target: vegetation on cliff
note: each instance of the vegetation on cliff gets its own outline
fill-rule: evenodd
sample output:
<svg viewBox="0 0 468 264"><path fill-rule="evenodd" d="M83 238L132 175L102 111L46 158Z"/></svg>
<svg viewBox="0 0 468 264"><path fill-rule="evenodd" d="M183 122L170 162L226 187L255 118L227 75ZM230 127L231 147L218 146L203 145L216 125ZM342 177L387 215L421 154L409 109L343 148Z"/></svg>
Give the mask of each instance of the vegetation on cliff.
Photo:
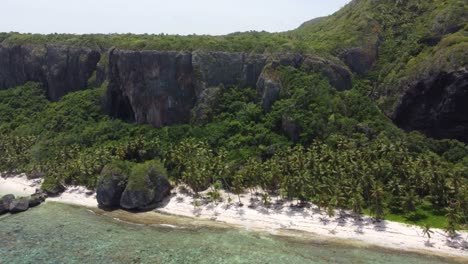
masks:
<svg viewBox="0 0 468 264"><path fill-rule="evenodd" d="M202 122L195 120L190 124L169 126L158 129L145 125L134 125L110 117L104 113L106 83L99 88L70 93L56 102L48 101L40 84L32 83L0 92L0 162L0 171L22 171L45 174L44 190L51 192L60 191L62 185L73 184L94 188L99 174L105 166L116 161L124 161L131 186L142 187L149 165L157 168L158 174L166 174L161 164L153 160L162 160L171 181L186 183L195 193L212 186L214 198L219 186L236 193L261 191L266 200L272 193L300 202L313 202L331 214L334 208L351 209L356 215L366 211L379 220L388 215L391 219L446 228L450 233L468 222L468 146L455 140L434 140L416 132L406 133L396 127L384 113L392 112L402 93L403 83L437 71L449 71L466 66L466 7L463 0L354 1L332 16L305 24L296 30L275 34L260 32L237 33L221 37L199 36L135 35L35 35L8 33L0 35L3 45L48 43L85 46L104 51L111 47L154 50L201 50L246 51L259 53L280 52L294 52L319 54L346 65L355 72L351 91L337 92L322 75L287 66L278 67L271 73L281 85L279 99L265 112L254 87L217 87L215 100L205 110ZM356 54L365 59L354 66Z"/></svg>

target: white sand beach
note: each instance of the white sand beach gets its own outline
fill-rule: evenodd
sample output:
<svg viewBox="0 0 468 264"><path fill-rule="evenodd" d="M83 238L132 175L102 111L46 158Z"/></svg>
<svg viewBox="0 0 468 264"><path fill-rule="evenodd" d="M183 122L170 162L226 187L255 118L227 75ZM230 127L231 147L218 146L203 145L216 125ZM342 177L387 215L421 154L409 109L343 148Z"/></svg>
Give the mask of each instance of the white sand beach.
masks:
<svg viewBox="0 0 468 264"><path fill-rule="evenodd" d="M279 205L275 203L275 198L272 199L272 204L269 209L262 205L259 198L252 201L250 194L241 195L241 202L245 205L239 208L237 196L231 194L232 204L223 203L215 204L211 203L203 205L197 207L193 205L193 197L183 192L179 189L155 211L171 214L220 221L251 230L265 231L275 234L283 234L285 230L301 231L332 238L349 239L365 242L370 245L406 251L425 252L438 255L464 257L468 260L468 232L460 232L456 238L450 239L444 231L439 229L432 229L431 238L423 237L422 227L387 221L383 221L375 224L370 217L366 216L356 220L347 211L341 216L337 210L335 217L329 218L325 212L312 205L308 208L300 208L288 202ZM223 197L227 200L227 194L223 193Z"/></svg>
<svg viewBox="0 0 468 264"><path fill-rule="evenodd" d="M333 239L340 239L364 242L364 244L399 250L455 257L463 261L468 259L468 232L458 232L458 236L452 239L442 230L433 228L430 240L424 236L421 227L409 225L388 221L383 221L376 223L369 217L365 216L360 219L355 219L346 212L337 211L335 217L329 218L325 212L319 210L313 205L301 208L293 205L289 202L276 205L274 197L270 208L263 206L260 201L260 197L251 199L251 194L241 195L241 201L244 205L239 207L237 196L223 192L222 196L224 201L217 204L200 201L200 206L194 206L194 198L180 187L173 190L172 195L160 204L159 208L149 214L161 213L209 220L225 223L249 230L267 232L280 235L302 234L303 238L308 234L321 236ZM68 187L66 191L58 197L48 198L47 201L60 202L94 208L98 206L94 193L82 187ZM0 194L5 194L7 190L13 193L29 191L33 193L38 186L31 180L27 180L24 175L5 179L0 177ZM233 199L232 203L227 203L228 194Z"/></svg>
<svg viewBox="0 0 468 264"><path fill-rule="evenodd" d="M42 183L42 179L28 179L25 174L21 174L16 176L6 178L0 177L0 195L11 194L18 196L28 196L34 193L38 189L39 189ZM87 189L83 187L71 186L66 186L66 189L63 193L56 197L50 197L45 200L48 201L59 202L63 203L72 204L88 207L97 207L98 205L96 198L95 192Z"/></svg>

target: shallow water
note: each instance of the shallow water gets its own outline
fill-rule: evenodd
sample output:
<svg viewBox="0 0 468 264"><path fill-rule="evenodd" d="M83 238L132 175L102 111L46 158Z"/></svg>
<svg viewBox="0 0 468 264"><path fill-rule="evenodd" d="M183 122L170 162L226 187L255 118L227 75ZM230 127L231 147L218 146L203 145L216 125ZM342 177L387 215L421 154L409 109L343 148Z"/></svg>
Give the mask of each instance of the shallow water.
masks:
<svg viewBox="0 0 468 264"><path fill-rule="evenodd" d="M24 213L0 216L0 263L348 263L453 263L448 260L436 257L348 245L322 240L307 241L299 238L288 238L230 228L195 227L187 222L187 226L180 226L180 221L174 222L179 228L167 227L168 217L160 216L165 219L157 225L136 225L114 220L110 217L99 215L85 208L55 203L47 203Z"/></svg>

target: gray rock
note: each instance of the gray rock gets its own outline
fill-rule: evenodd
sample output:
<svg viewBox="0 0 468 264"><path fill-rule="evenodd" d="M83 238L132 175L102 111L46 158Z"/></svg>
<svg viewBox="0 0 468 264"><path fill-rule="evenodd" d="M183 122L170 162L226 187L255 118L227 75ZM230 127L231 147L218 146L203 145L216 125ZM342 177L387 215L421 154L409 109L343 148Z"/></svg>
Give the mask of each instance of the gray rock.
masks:
<svg viewBox="0 0 468 264"><path fill-rule="evenodd" d="M21 198L17 198L13 200L10 204L9 211L12 213L17 213L25 211L29 209L29 198L27 197L23 197Z"/></svg>
<svg viewBox="0 0 468 264"><path fill-rule="evenodd" d="M417 130L422 132L431 137L438 138L450 138L460 140L468 144L468 72L465 68L460 70L449 72L437 72L426 78L409 83L403 96L391 116L395 124L407 131Z"/></svg>
<svg viewBox="0 0 468 264"><path fill-rule="evenodd" d="M259 78L257 84L257 93L261 98L261 104L264 111L269 112L273 104L278 100L282 86L281 82L278 77L274 74L275 70L273 66L269 67L267 66L262 73Z"/></svg>
<svg viewBox="0 0 468 264"><path fill-rule="evenodd" d="M0 214L2 214L6 213L10 210L10 206L11 202L15 199L15 196L13 194L9 194L7 195L6 195L1 198L0 199Z"/></svg>
<svg viewBox="0 0 468 264"><path fill-rule="evenodd" d="M320 73L329 80L330 85L334 87L337 91L341 91L350 90L352 87L352 82L351 73L347 69L342 66L327 60L317 57L313 56L309 56L304 59L301 68L307 72L311 72Z"/></svg>
<svg viewBox="0 0 468 264"><path fill-rule="evenodd" d="M120 205L120 201L121 197L126 185L127 177L122 175L118 173L111 173L108 175L104 175L99 178L97 184L96 196L98 203L100 207L109 208L117 207Z"/></svg>
<svg viewBox="0 0 468 264"><path fill-rule="evenodd" d="M210 88L207 88L202 91L199 96L196 104L192 111L193 117L192 115L193 120L192 121L198 124L204 124L211 121L213 116L213 110L217 104L218 105L222 90L225 87L214 87Z"/></svg>
<svg viewBox="0 0 468 264"><path fill-rule="evenodd" d="M29 208L34 207L40 204L45 201L46 197L47 199L47 194L44 192L40 190L37 190L29 199Z"/></svg>
<svg viewBox="0 0 468 264"><path fill-rule="evenodd" d="M209 89L223 85L225 87L236 85L243 87L255 87L260 84L259 90L266 91L264 108L268 109L276 99L280 87L273 79L262 74L266 65L272 63L278 65L299 68L305 63L308 71L322 73L338 91L345 90L351 88L351 82L350 73L344 68L332 62L316 57L308 57L298 54L288 54L274 55L220 52L193 52L129 51L114 49L109 54L108 88L106 94L107 111L112 116L140 124L150 124L156 127L177 124L184 124L189 123L194 112L194 119L203 122L204 113L209 112L208 106L213 94Z"/></svg>
<svg viewBox="0 0 468 264"><path fill-rule="evenodd" d="M142 167L137 171L144 171L144 175L136 174L133 172L129 179L129 181L121 197L120 204L122 208L130 210L146 210L155 206L155 204L163 200L163 198L169 194L171 189L171 186L167 178L165 170L156 164L144 164L135 166L147 166L143 168Z"/></svg>
<svg viewBox="0 0 468 264"><path fill-rule="evenodd" d="M369 45L368 47L358 47L350 49L344 52L339 56L352 71L358 74L363 75L367 73L372 69L374 65L377 60L377 54L378 44L373 45Z"/></svg>
<svg viewBox="0 0 468 264"><path fill-rule="evenodd" d="M86 48L57 45L13 45L9 46L0 44L0 90L18 86L30 81L43 83L48 95L49 99L56 101L67 93L87 88L88 84L88 80L96 70L97 64L100 59L100 53Z"/></svg>
<svg viewBox="0 0 468 264"><path fill-rule="evenodd" d="M125 209L132 210L146 210L153 207L156 203L161 201L170 193L171 187L166 177L159 177L155 182L151 182L150 186L145 186L145 188L139 189L126 188L122 195L120 203L121 207Z"/></svg>

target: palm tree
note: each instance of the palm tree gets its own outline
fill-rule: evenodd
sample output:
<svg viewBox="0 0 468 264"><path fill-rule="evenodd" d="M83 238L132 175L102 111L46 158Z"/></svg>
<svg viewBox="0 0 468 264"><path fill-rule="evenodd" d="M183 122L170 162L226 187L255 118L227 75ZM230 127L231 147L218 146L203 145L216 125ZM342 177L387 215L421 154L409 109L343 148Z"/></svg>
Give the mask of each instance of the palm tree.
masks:
<svg viewBox="0 0 468 264"><path fill-rule="evenodd" d="M432 232L433 234L434 232L430 229L430 225L428 224L424 224L426 225L422 228L423 236L423 237L427 235L428 239L429 240L430 240Z"/></svg>
<svg viewBox="0 0 468 264"><path fill-rule="evenodd" d="M371 205L370 210L372 215L374 216L375 220L379 221L383 219L384 215L385 206L384 201L384 192L382 184L378 182L374 184L374 185L371 192Z"/></svg>
<svg viewBox="0 0 468 264"><path fill-rule="evenodd" d="M447 224L445 228L445 231L452 237L456 234L456 230L457 230L460 218L460 216L454 203L453 203L446 209L447 211L446 216L447 220Z"/></svg>
<svg viewBox="0 0 468 264"><path fill-rule="evenodd" d="M354 193L351 198L351 203L352 211L355 215L355 217L357 217L362 214L364 200L361 194L362 191L361 191L359 187Z"/></svg>
<svg viewBox="0 0 468 264"><path fill-rule="evenodd" d="M416 205L418 198L415 194L413 189L409 190L411 191L406 192L406 194L403 198L403 210L407 213L413 212L416 211Z"/></svg>

